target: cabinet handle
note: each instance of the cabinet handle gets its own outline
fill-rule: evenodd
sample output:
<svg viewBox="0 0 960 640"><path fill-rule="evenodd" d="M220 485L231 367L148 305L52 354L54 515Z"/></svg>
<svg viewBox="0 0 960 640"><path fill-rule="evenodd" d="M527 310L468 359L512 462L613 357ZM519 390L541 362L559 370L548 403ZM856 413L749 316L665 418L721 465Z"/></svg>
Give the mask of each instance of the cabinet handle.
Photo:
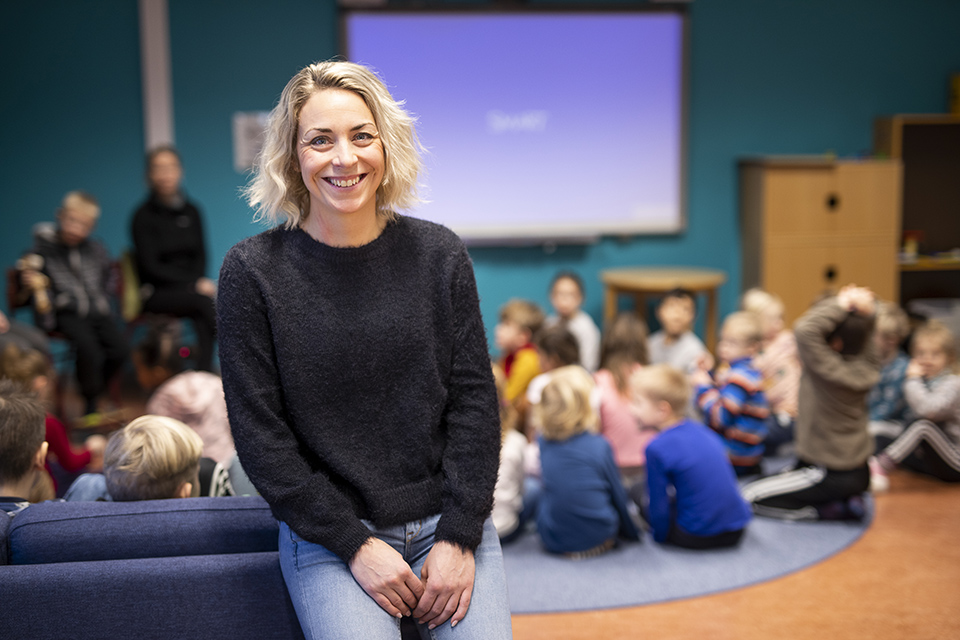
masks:
<svg viewBox="0 0 960 640"><path fill-rule="evenodd" d="M824 272L824 276L827 281L830 282L834 281L837 276L837 270L835 266L830 265L826 267Z"/></svg>
<svg viewBox="0 0 960 640"><path fill-rule="evenodd" d="M832 193L827 195L826 203L828 210L833 211L838 210L840 203L840 197L836 193Z"/></svg>

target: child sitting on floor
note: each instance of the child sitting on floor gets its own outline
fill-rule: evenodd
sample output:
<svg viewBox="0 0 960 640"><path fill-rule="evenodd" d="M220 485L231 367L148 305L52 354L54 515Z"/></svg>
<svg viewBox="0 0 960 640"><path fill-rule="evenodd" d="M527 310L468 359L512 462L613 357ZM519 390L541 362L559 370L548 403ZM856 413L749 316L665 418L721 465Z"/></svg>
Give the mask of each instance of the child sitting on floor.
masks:
<svg viewBox="0 0 960 640"><path fill-rule="evenodd" d="M521 516L530 510L526 508L524 493L524 452L528 443L527 438L517 430L517 414L513 407L505 400L506 377L499 365L493 363L493 370L500 406L501 436L502 434L499 471L494 493L494 504L491 516L502 544L509 542L520 536L525 522Z"/></svg>
<svg viewBox="0 0 960 640"><path fill-rule="evenodd" d="M619 536L634 540L639 539L639 531L628 510L628 498L620 479L609 444L596 433L597 419L590 402L590 395L594 385L589 373L579 366L568 366L555 371L550 382L545 388L538 410L543 431L540 441L543 487L537 510L537 525L544 547L549 551L579 558L598 555L614 547Z"/></svg>
<svg viewBox="0 0 960 640"><path fill-rule="evenodd" d="M729 315L723 323L718 350L718 356L724 369L714 377L703 366L691 377L696 386L697 403L704 415L705 422L722 436L730 459L738 476L760 473L760 464L764 451L764 442L768 429L769 406L764 392L762 374L752 365L761 345L761 330L759 321L755 314L742 311Z"/></svg>
<svg viewBox="0 0 960 640"><path fill-rule="evenodd" d="M581 308L585 297L583 281L576 273L564 271L557 274L552 281L550 291L550 301L555 313L546 319L544 326L549 327L560 325L565 326L576 338L579 348L579 363L589 371L596 371L598 366L601 335L600 331L593 319Z"/></svg>
<svg viewBox="0 0 960 640"><path fill-rule="evenodd" d="M201 457L203 442L195 432L180 421L165 416L145 415L133 421L110 437L106 447L103 474L84 474L75 481L65 495L66 501L128 501L232 495L226 475L206 482L213 489L201 495Z"/></svg>
<svg viewBox="0 0 960 640"><path fill-rule="evenodd" d="M882 367L879 381L871 390L867 398L869 413L868 431L875 438L878 452L889 444L902 433L906 424L915 418L907 405L904 395L903 388L910 359L900 347L911 331L908 316L899 306L891 302L881 301L878 305L874 339Z"/></svg>
<svg viewBox="0 0 960 640"><path fill-rule="evenodd" d="M903 390L908 406L921 418L909 426L903 433L871 461L871 487L876 491L886 491L890 485L886 474L902 461L911 468L948 482L960 482L960 377L956 373L956 340L950 330L940 322L932 320L917 329L912 340L912 358L907 369Z"/></svg>
<svg viewBox="0 0 960 640"><path fill-rule="evenodd" d="M507 377L506 399L519 409L529 384L540 372L539 359L531 341L534 335L542 326L544 319L543 312L535 303L521 299L511 299L500 308L499 321L495 329L495 342L503 357L500 363Z"/></svg>
<svg viewBox="0 0 960 640"><path fill-rule="evenodd" d="M685 376L669 365L653 365L634 373L630 382L636 415L641 423L660 432L648 445L646 451L648 504L645 509L655 540L693 549L700 549L735 546L740 540L745 527L751 518L750 508L740 495L736 479L721 439L702 424L683 417L689 401L690 389Z"/></svg>
<svg viewBox="0 0 960 640"><path fill-rule="evenodd" d="M41 480L47 448L47 444L44 440L43 410L36 398L24 390L16 383L10 380L0 380L0 517L13 517L31 503L30 495Z"/></svg>
<svg viewBox="0 0 960 640"><path fill-rule="evenodd" d="M797 322L794 329L799 353L803 365L795 439L798 459L793 469L745 485L743 494L757 514L791 520L844 519L861 519L864 515L862 495L870 485L870 472L867 463L873 449L873 442L867 430L866 396L879 379L880 365L872 335L875 310L875 297L869 289L849 285L840 290L837 296L827 298L814 305Z"/></svg>
<svg viewBox="0 0 960 640"><path fill-rule="evenodd" d="M767 421L768 433L765 443L765 454L776 455L781 446L792 443L795 419L797 415L797 406L801 365L797 352L796 342L793 332L784 326L784 306L780 297L756 287L745 292L741 301L742 310L755 313L760 321L762 336L761 350L753 360L754 367L763 375L763 387L771 412Z"/></svg>
<svg viewBox="0 0 960 640"><path fill-rule="evenodd" d="M655 311L662 328L650 335L648 342L650 362L654 364L663 363L671 365L686 374L692 373L703 356L708 353L704 344L692 331L696 313L696 305L694 295L686 289L676 288L666 294Z"/></svg>

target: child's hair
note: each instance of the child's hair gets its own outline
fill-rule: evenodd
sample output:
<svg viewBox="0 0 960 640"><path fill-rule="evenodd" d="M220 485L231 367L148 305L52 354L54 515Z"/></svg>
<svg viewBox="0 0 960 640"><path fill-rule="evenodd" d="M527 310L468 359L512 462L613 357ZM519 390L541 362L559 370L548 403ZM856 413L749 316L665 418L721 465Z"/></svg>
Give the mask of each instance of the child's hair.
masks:
<svg viewBox="0 0 960 640"><path fill-rule="evenodd" d="M180 421L165 416L145 415L133 421L112 436L107 444L104 456L104 473L109 494L116 501L129 501L173 498L183 483L192 482L196 488L203 443L199 435Z"/></svg>
<svg viewBox="0 0 960 640"><path fill-rule="evenodd" d="M68 209L74 210L86 215L94 219L98 218L100 214L100 208L97 199L92 195L83 191L71 191L66 194L63 199L61 204L60 211Z"/></svg>
<svg viewBox="0 0 960 640"><path fill-rule="evenodd" d="M49 376L52 370L51 362L42 352L33 349L21 350L15 343L10 343L4 349L0 359L0 378L12 380L26 389L30 390L34 380L41 376Z"/></svg>
<svg viewBox="0 0 960 640"><path fill-rule="evenodd" d="M38 399L12 380L0 380L0 483L10 483L19 481L30 471L33 461L45 439L45 413Z"/></svg>
<svg viewBox="0 0 960 640"><path fill-rule="evenodd" d="M753 312L758 314L762 313L771 306L776 305L783 306L781 298L775 294L766 291L758 287L754 287L744 292L741 298L741 309L744 311Z"/></svg>
<svg viewBox="0 0 960 640"><path fill-rule="evenodd" d="M689 300L695 312L697 307L696 298L691 290L681 287L675 287L664 294L664 295L660 302L661 305L672 299L683 300Z"/></svg>
<svg viewBox="0 0 960 640"><path fill-rule="evenodd" d="M657 364L641 368L630 377L630 390L635 395L641 395L655 402L666 401L673 412L677 417L685 415L690 399L691 392L690 385L687 378L682 372L667 364Z"/></svg>
<svg viewBox="0 0 960 640"><path fill-rule="evenodd" d="M492 367L499 401L501 430L501 438L504 439L509 432L516 429L519 417L516 408L506 398L506 388L507 380L506 375L502 367L496 363L492 363Z"/></svg>
<svg viewBox="0 0 960 640"><path fill-rule="evenodd" d="M896 337L900 343L910 334L911 329L909 319L907 315L899 305L889 301L878 301L876 319L875 331L879 334Z"/></svg>
<svg viewBox="0 0 960 640"><path fill-rule="evenodd" d="M629 373L635 364L646 364L649 360L647 341L648 329L643 319L631 312L622 312L606 327L602 336L600 348L600 368L610 371L618 390L623 394L627 393Z"/></svg>
<svg viewBox="0 0 960 640"><path fill-rule="evenodd" d="M550 291L552 291L557 282L564 279L572 281L576 286L581 296L585 297L585 287L582 278L576 273L572 271L560 271L551 279Z"/></svg>
<svg viewBox="0 0 960 640"><path fill-rule="evenodd" d="M953 368L956 362L956 338L948 326L937 320L931 319L922 324L915 330L912 341L912 347L915 348L919 340L926 339L934 341L947 357L948 367Z"/></svg>
<svg viewBox="0 0 960 640"><path fill-rule="evenodd" d="M859 314L850 312L827 337L827 342L831 343L836 339L841 340L841 347L839 352L843 355L856 355L862 352L872 332L870 319Z"/></svg>
<svg viewBox="0 0 960 640"><path fill-rule="evenodd" d="M579 344L575 336L563 325L556 325L539 330L533 337L533 343L539 352L546 356L553 358L562 366L580 364Z"/></svg>
<svg viewBox="0 0 960 640"><path fill-rule="evenodd" d="M730 314L724 320L723 325L723 329L732 333L739 339L751 346L758 344L762 341L763 336L761 324L757 314L749 311L739 311Z"/></svg>
<svg viewBox="0 0 960 640"><path fill-rule="evenodd" d="M530 332L532 337L542 327L545 317L543 311L537 304L525 299L514 298L505 303L500 309L499 318L500 322L511 322Z"/></svg>
<svg viewBox="0 0 960 640"><path fill-rule="evenodd" d="M169 371L171 375L175 375L183 370L184 362L178 348L179 338L179 332L173 323L160 323L150 327L145 337L136 347L136 352L142 365L150 368L161 367Z"/></svg>
<svg viewBox="0 0 960 640"><path fill-rule="evenodd" d="M597 415L590 402L591 393L595 385L593 379L587 371L578 365L560 367L551 373L550 381L543 390L540 404L537 409L542 425L544 437L550 440L565 440L584 431L595 433L598 427Z"/></svg>

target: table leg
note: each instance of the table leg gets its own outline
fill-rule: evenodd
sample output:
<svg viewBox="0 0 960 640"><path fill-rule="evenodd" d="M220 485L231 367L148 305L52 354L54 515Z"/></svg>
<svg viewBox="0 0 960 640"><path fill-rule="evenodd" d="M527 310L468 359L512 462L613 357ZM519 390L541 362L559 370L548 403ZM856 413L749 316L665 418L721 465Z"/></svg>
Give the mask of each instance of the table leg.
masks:
<svg viewBox="0 0 960 640"><path fill-rule="evenodd" d="M613 285L607 285L605 290L604 307L604 320L605 328L611 324L617 313L618 301L618 291Z"/></svg>
<svg viewBox="0 0 960 640"><path fill-rule="evenodd" d="M716 289L711 289L706 292L707 300L706 332L705 341L707 348L712 354L716 354L717 330L717 314L716 293Z"/></svg>

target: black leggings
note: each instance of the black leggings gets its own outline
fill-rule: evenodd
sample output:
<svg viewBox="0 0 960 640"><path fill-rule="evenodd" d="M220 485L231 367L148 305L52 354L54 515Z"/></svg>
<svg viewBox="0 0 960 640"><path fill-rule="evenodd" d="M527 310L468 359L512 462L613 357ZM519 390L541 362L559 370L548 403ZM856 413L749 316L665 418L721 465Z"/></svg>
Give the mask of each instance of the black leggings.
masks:
<svg viewBox="0 0 960 640"><path fill-rule="evenodd" d="M194 325L197 338L196 370L212 371L212 364L216 324L215 312L213 299L186 287L171 287L169 288L157 288L144 303L143 311L152 313L165 314L192 320Z"/></svg>
<svg viewBox="0 0 960 640"><path fill-rule="evenodd" d="M88 413L96 410L96 398L102 394L111 378L125 362L129 354L129 348L120 330L112 317L99 315L92 315L81 317L74 313L59 313L56 318L58 330L66 336L76 350L76 372L80 391L86 401Z"/></svg>

